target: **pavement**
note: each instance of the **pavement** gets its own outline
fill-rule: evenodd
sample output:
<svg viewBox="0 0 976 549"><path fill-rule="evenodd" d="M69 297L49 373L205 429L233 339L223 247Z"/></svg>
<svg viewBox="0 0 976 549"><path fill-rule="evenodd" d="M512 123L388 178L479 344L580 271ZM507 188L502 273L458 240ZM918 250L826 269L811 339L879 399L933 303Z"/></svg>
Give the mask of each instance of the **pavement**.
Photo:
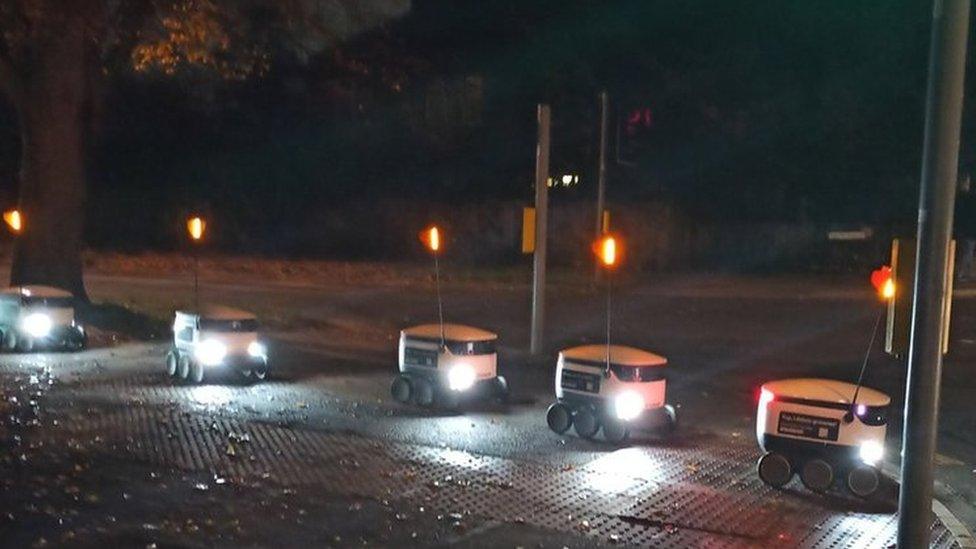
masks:
<svg viewBox="0 0 976 549"><path fill-rule="evenodd" d="M555 435L545 427L544 413L551 400L554 354L561 346L599 340L604 317L601 294L586 287L556 287L549 293L549 351L541 359L526 355L529 297L524 286L482 288L458 283L445 289L445 312L450 320L476 324L500 333L501 367L514 390L511 404L471 403L460 412L424 411L392 402L388 390L394 372L397 329L437 315L430 290L389 285L296 287L276 285L204 283L205 299L250 308L267 318L275 371L272 381L251 385L217 378L202 386L179 386L163 374L164 341L133 343L75 354L7 355L0 362L0 488L0 538L4 545L243 546L423 546L888 547L894 543L897 485L890 479L882 495L865 503L837 491L821 496L809 493L796 481L780 492L764 486L755 476L754 393L763 380L801 375L855 379L877 309L869 290L850 280L683 277L630 283L618 289L614 317L614 338L670 357L669 399L679 408L680 428L672 439L638 436L622 447ZM963 295L953 307L953 348L946 365L938 466L940 510L932 531L934 547L966 547L966 530L976 525L976 428L971 400L976 342L975 302ZM92 298L152 309L175 305L189 294L183 280L93 277L87 281ZM905 366L875 349L866 383L890 393L900 405ZM890 428L886 470L896 477L900 424Z"/></svg>

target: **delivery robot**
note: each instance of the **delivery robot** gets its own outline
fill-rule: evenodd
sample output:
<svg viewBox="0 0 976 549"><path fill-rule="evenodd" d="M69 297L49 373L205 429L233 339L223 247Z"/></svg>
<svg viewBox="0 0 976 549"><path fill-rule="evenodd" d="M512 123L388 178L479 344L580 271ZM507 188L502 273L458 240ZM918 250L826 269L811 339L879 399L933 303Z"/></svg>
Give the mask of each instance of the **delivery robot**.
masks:
<svg viewBox="0 0 976 549"><path fill-rule="evenodd" d="M559 353L555 381L556 402L548 408L547 422L551 430L559 434L565 433L571 426L580 437L592 440L602 428L603 437L609 442L618 443L625 441L633 430L643 429L655 431L660 434L671 434L676 427L677 419L675 408L666 402L666 373L667 359L662 356L629 346L594 344L565 349Z"/></svg>
<svg viewBox="0 0 976 549"><path fill-rule="evenodd" d="M425 324L403 329L400 334L398 354L399 362L399 373L392 382L391 395L399 403L413 403L422 407L429 407L437 404L447 407L455 406L465 397L488 396L507 401L508 389L506 379L497 373L497 334L482 329L458 324Z"/></svg>
<svg viewBox="0 0 976 549"><path fill-rule="evenodd" d="M270 367L266 345L258 337L258 323L255 315L246 311L224 306L211 305L202 307L198 310L176 310L173 328L174 344L166 356L167 371L169 375L183 381L198 384L221 371L233 371L248 381L268 379Z"/></svg>
<svg viewBox="0 0 976 549"><path fill-rule="evenodd" d="M802 378L767 382L761 387L756 426L758 442L764 453L758 463L758 475L765 483L776 488L784 486L798 473L803 484L812 491L820 493L827 491L838 480L842 480L853 495L866 499L876 492L882 477L877 465L883 460L889 407L892 400L888 395L873 389L835 380Z"/></svg>
<svg viewBox="0 0 976 549"><path fill-rule="evenodd" d="M69 292L59 288L40 285L26 285L8 288L0 292L0 343L5 351L30 352L34 350L63 350L76 351L84 349L87 345L87 336L83 326L75 319L75 297Z"/></svg>

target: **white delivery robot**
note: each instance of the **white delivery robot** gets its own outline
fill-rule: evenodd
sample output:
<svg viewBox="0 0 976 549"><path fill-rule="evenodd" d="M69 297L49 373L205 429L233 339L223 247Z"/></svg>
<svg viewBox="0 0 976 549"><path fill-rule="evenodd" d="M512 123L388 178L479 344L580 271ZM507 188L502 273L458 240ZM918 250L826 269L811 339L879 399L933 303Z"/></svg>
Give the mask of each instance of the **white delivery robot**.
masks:
<svg viewBox="0 0 976 549"><path fill-rule="evenodd" d="M258 338L258 321L253 313L225 306L209 305L196 310L176 311L174 325L174 344L166 357L167 370L170 376L189 382L198 384L219 371L234 371L246 380L266 380L270 373L270 367L266 345Z"/></svg>
<svg viewBox="0 0 976 549"><path fill-rule="evenodd" d="M5 351L29 352L36 349L68 350L73 351L84 349L87 345L87 336L83 327L75 318L75 297L69 292L59 288L40 285L26 285L4 289L0 294L0 340Z"/></svg>
<svg viewBox="0 0 976 549"><path fill-rule="evenodd" d="M802 378L767 382L761 387L756 426L758 442L764 453L758 463L758 474L765 483L777 488L785 486L797 472L806 488L819 493L827 490L840 478L852 493L865 499L877 491L881 478L877 465L883 459L890 397L880 391L840 381L822 379Z"/></svg>
<svg viewBox="0 0 976 549"><path fill-rule="evenodd" d="M429 407L437 403L447 406L453 406L462 398L468 395L489 395L502 400L508 399L508 388L505 378L497 374L497 334L475 327L457 324L426 324L403 329L400 334L399 347L399 372L391 386L392 397L399 403L411 402L423 407Z"/></svg>
<svg viewBox="0 0 976 549"><path fill-rule="evenodd" d="M572 426L581 438L592 439L602 427L604 439L616 443L624 441L632 430L643 429L656 431L662 434L670 434L676 426L677 418L674 407L666 403L666 375L667 359L662 356L629 346L593 344L575 347L561 351L558 358L555 382L556 401L548 408L547 423L554 432L562 434Z"/></svg>

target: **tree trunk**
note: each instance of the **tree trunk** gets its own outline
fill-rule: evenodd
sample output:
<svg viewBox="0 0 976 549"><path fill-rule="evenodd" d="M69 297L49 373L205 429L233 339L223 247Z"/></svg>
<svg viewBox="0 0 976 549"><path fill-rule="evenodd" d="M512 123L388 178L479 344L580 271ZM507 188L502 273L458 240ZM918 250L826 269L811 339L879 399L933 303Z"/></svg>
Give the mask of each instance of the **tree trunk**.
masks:
<svg viewBox="0 0 976 549"><path fill-rule="evenodd" d="M91 94L89 74L91 60L85 39L84 26L77 20L69 22L36 49L34 62L24 80L23 94L17 104L22 137L22 156L20 180L20 207L25 225L15 244L11 274L11 284L45 284L64 288L84 300L88 300L82 277L81 251L84 216L86 153L84 144Z"/></svg>

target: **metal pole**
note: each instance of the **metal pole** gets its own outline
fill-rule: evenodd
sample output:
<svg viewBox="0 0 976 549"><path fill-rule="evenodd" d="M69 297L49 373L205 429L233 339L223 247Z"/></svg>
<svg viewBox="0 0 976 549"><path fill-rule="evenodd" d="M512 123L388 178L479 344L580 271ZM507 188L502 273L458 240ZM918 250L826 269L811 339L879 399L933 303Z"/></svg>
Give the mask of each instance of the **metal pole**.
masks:
<svg viewBox="0 0 976 549"><path fill-rule="evenodd" d="M856 412L857 401L863 382L866 371L879 327L883 318L887 312L887 304L884 304L880 309L876 318L862 364L856 386L855 391L851 400L851 413Z"/></svg>
<svg viewBox="0 0 976 549"><path fill-rule="evenodd" d="M199 253L196 246L193 247L194 253L193 252L194 262L194 307L197 314L200 314L199 301Z"/></svg>
<svg viewBox="0 0 976 549"><path fill-rule="evenodd" d="M544 332L545 310L547 210L549 166L550 132L550 105L540 104L537 111L538 129L536 166L535 175L535 205L536 213L532 308L530 350L531 354L540 354L544 344Z"/></svg>
<svg viewBox="0 0 976 549"><path fill-rule="evenodd" d="M599 238L602 234L603 230L603 213L605 209L605 195L607 172L607 163L606 158L608 142L608 112L609 108L607 91L602 91L600 95L600 138L598 168L597 206L595 229L595 238Z"/></svg>
<svg viewBox="0 0 976 549"><path fill-rule="evenodd" d="M440 333L440 343L442 350L445 345L445 337L444 322L441 289L439 275L439 261L438 252L434 250L435 281L438 309L438 313Z"/></svg>
<svg viewBox="0 0 976 549"><path fill-rule="evenodd" d="M970 0L935 0L933 14L919 208L915 281L906 396L899 512L898 546L905 549L926 547L930 545L933 481L933 463L937 440L939 391L941 378L944 301L950 298L946 290L947 258L952 226L957 173L968 25L970 8Z"/></svg>
<svg viewBox="0 0 976 549"><path fill-rule="evenodd" d="M609 372L611 367L611 326L612 304L612 272L608 271L606 276L607 282L607 295L606 328L606 371Z"/></svg>
<svg viewBox="0 0 976 549"><path fill-rule="evenodd" d="M605 197L607 166L606 159L608 140L608 96L606 91L602 91L599 96L600 106L600 126L597 191L595 233L595 239L599 239L603 232L603 213L605 209ZM599 279L599 265L597 265L594 274L595 279Z"/></svg>

